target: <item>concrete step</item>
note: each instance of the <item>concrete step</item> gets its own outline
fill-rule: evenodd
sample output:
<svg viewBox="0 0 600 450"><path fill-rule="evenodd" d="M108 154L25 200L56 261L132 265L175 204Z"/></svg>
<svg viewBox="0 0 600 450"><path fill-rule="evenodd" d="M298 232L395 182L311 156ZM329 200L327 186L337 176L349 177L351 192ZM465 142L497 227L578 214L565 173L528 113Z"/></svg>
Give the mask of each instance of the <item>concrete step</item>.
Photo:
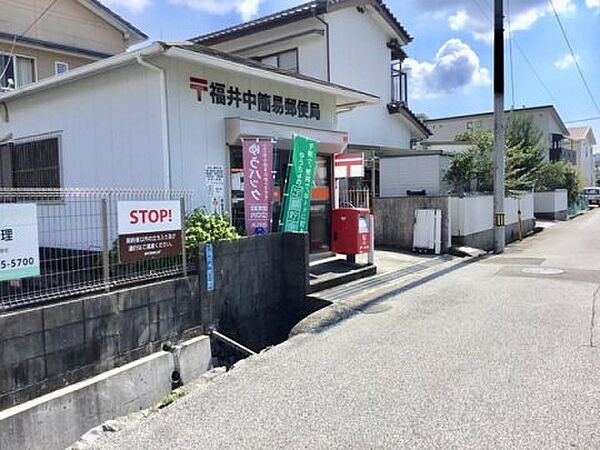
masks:
<svg viewBox="0 0 600 450"><path fill-rule="evenodd" d="M310 272L311 279L310 281L309 294L311 294L349 283L353 281L372 276L377 273L377 269L375 265L353 264L341 259L334 259L315 265L311 265Z"/></svg>

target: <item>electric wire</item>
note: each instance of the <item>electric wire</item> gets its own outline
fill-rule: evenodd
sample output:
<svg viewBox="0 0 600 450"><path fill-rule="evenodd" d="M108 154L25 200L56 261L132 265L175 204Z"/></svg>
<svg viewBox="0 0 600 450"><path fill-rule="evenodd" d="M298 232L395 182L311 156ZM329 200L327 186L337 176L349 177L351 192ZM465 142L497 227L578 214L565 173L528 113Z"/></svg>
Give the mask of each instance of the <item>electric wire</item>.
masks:
<svg viewBox="0 0 600 450"><path fill-rule="evenodd" d="M555 7L553 0L549 0L551 6L555 17L567 46L578 72L588 94L598 113L600 114L600 107L596 101L592 93L587 81L579 64L578 60L568 37L564 28L561 20Z"/></svg>
<svg viewBox="0 0 600 450"><path fill-rule="evenodd" d="M555 96L552 93L535 68L525 51L519 43L515 38L511 36L511 39L517 49L525 61L527 65L538 81L540 85L554 104L558 103ZM486 11L479 2L478 0L471 0L477 6L481 13L484 18L493 26L493 21ZM491 7L487 2L485 3Z"/></svg>
<svg viewBox="0 0 600 450"><path fill-rule="evenodd" d="M24 37L41 19L59 0L52 0L41 12L25 30L19 35L15 34L13 39L11 48L7 62L4 67L0 74L0 79L2 79L6 73L12 59L14 55L14 51L18 37Z"/></svg>

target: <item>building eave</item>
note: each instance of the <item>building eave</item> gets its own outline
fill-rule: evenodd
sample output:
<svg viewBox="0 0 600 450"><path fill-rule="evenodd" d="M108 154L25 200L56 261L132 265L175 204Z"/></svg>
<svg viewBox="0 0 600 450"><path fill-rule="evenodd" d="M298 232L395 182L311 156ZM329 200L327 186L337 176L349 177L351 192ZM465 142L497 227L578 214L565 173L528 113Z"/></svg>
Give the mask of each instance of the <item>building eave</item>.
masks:
<svg viewBox="0 0 600 450"><path fill-rule="evenodd" d="M203 63L211 66L228 70L241 71L262 78L304 88L309 88L317 91L335 96L337 100L336 106L343 107L349 105L356 106L379 103L379 97L371 94L297 73L265 65L256 61L196 44L186 43L172 46L167 50L166 55Z"/></svg>
<svg viewBox="0 0 600 450"><path fill-rule="evenodd" d="M48 78L5 93L0 93L0 102L5 102L63 85L80 79L87 78L126 65L135 63L138 56L149 57L164 55L176 58L183 59L228 70L237 71L290 85L312 89L316 91L335 96L338 106L350 103L356 106L379 103L379 97L349 88L280 69L273 68L248 59L189 43L170 43L158 42L136 51L125 53L95 62L72 70L62 75Z"/></svg>
<svg viewBox="0 0 600 450"><path fill-rule="evenodd" d="M56 43L28 37L19 36L16 40L16 45L28 47L38 48L46 50L53 51L96 60L97 59L104 59L113 56L112 54L104 53L78 47L60 44ZM0 32L0 41L12 44L15 36L8 33Z"/></svg>
<svg viewBox="0 0 600 450"><path fill-rule="evenodd" d="M392 103L388 103L387 107L389 114L398 114L408 121L415 131L417 135L423 139L427 139L429 137L433 135L433 134L425 124L402 102L394 102Z"/></svg>
<svg viewBox="0 0 600 450"><path fill-rule="evenodd" d="M136 44L144 41L149 38L148 36L124 18L107 7L98 0L78 0L80 4L87 8L122 32L127 39L130 45Z"/></svg>
<svg viewBox="0 0 600 450"><path fill-rule="evenodd" d="M280 27L292 23L319 15L345 8L369 5L375 10L405 44L411 42L412 38L387 6L382 0L314 0L309 2L284 10L250 21L217 31L191 38L190 41L210 46L245 36Z"/></svg>

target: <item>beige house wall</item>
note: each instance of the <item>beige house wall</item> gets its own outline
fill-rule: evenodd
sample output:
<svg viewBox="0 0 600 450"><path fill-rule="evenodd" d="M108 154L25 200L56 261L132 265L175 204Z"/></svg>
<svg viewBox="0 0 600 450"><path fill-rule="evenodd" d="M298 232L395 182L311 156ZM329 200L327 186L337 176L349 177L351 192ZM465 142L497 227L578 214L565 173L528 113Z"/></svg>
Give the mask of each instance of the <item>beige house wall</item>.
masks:
<svg viewBox="0 0 600 450"><path fill-rule="evenodd" d="M26 37L85 49L108 54L117 54L125 51L129 44L123 33L84 6L76 0L59 0L26 35ZM21 34L41 13L48 5L48 0L0 0L0 32L12 34Z"/></svg>
<svg viewBox="0 0 600 450"><path fill-rule="evenodd" d="M94 61L94 59L88 58L83 58L63 53L55 52L32 47L27 47L16 45L14 51L15 55L31 57L35 59L35 64L38 81L39 80L55 75L55 62L60 62L67 63L70 71L71 70ZM9 43L0 42L0 54L4 53L9 55L12 45Z"/></svg>

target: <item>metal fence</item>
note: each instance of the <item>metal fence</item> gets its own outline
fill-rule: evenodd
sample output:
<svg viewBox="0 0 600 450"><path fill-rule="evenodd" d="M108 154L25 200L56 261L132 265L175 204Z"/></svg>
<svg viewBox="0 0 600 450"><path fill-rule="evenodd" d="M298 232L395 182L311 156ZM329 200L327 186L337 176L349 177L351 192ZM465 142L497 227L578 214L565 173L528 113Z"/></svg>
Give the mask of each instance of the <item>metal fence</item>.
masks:
<svg viewBox="0 0 600 450"><path fill-rule="evenodd" d="M339 201L340 207L365 208L370 209L371 200L371 196L369 188L361 188L359 189L341 189L339 193Z"/></svg>
<svg viewBox="0 0 600 450"><path fill-rule="evenodd" d="M39 276L0 281L0 311L7 310L66 297L110 289L132 283L163 278L187 273L187 261L185 249L185 233L181 234L183 251L175 255L123 263L119 257L117 204L121 201L157 201L180 200L182 216L191 208L192 191L147 189L2 189L0 191L0 215L4 204L36 204L40 271Z"/></svg>

